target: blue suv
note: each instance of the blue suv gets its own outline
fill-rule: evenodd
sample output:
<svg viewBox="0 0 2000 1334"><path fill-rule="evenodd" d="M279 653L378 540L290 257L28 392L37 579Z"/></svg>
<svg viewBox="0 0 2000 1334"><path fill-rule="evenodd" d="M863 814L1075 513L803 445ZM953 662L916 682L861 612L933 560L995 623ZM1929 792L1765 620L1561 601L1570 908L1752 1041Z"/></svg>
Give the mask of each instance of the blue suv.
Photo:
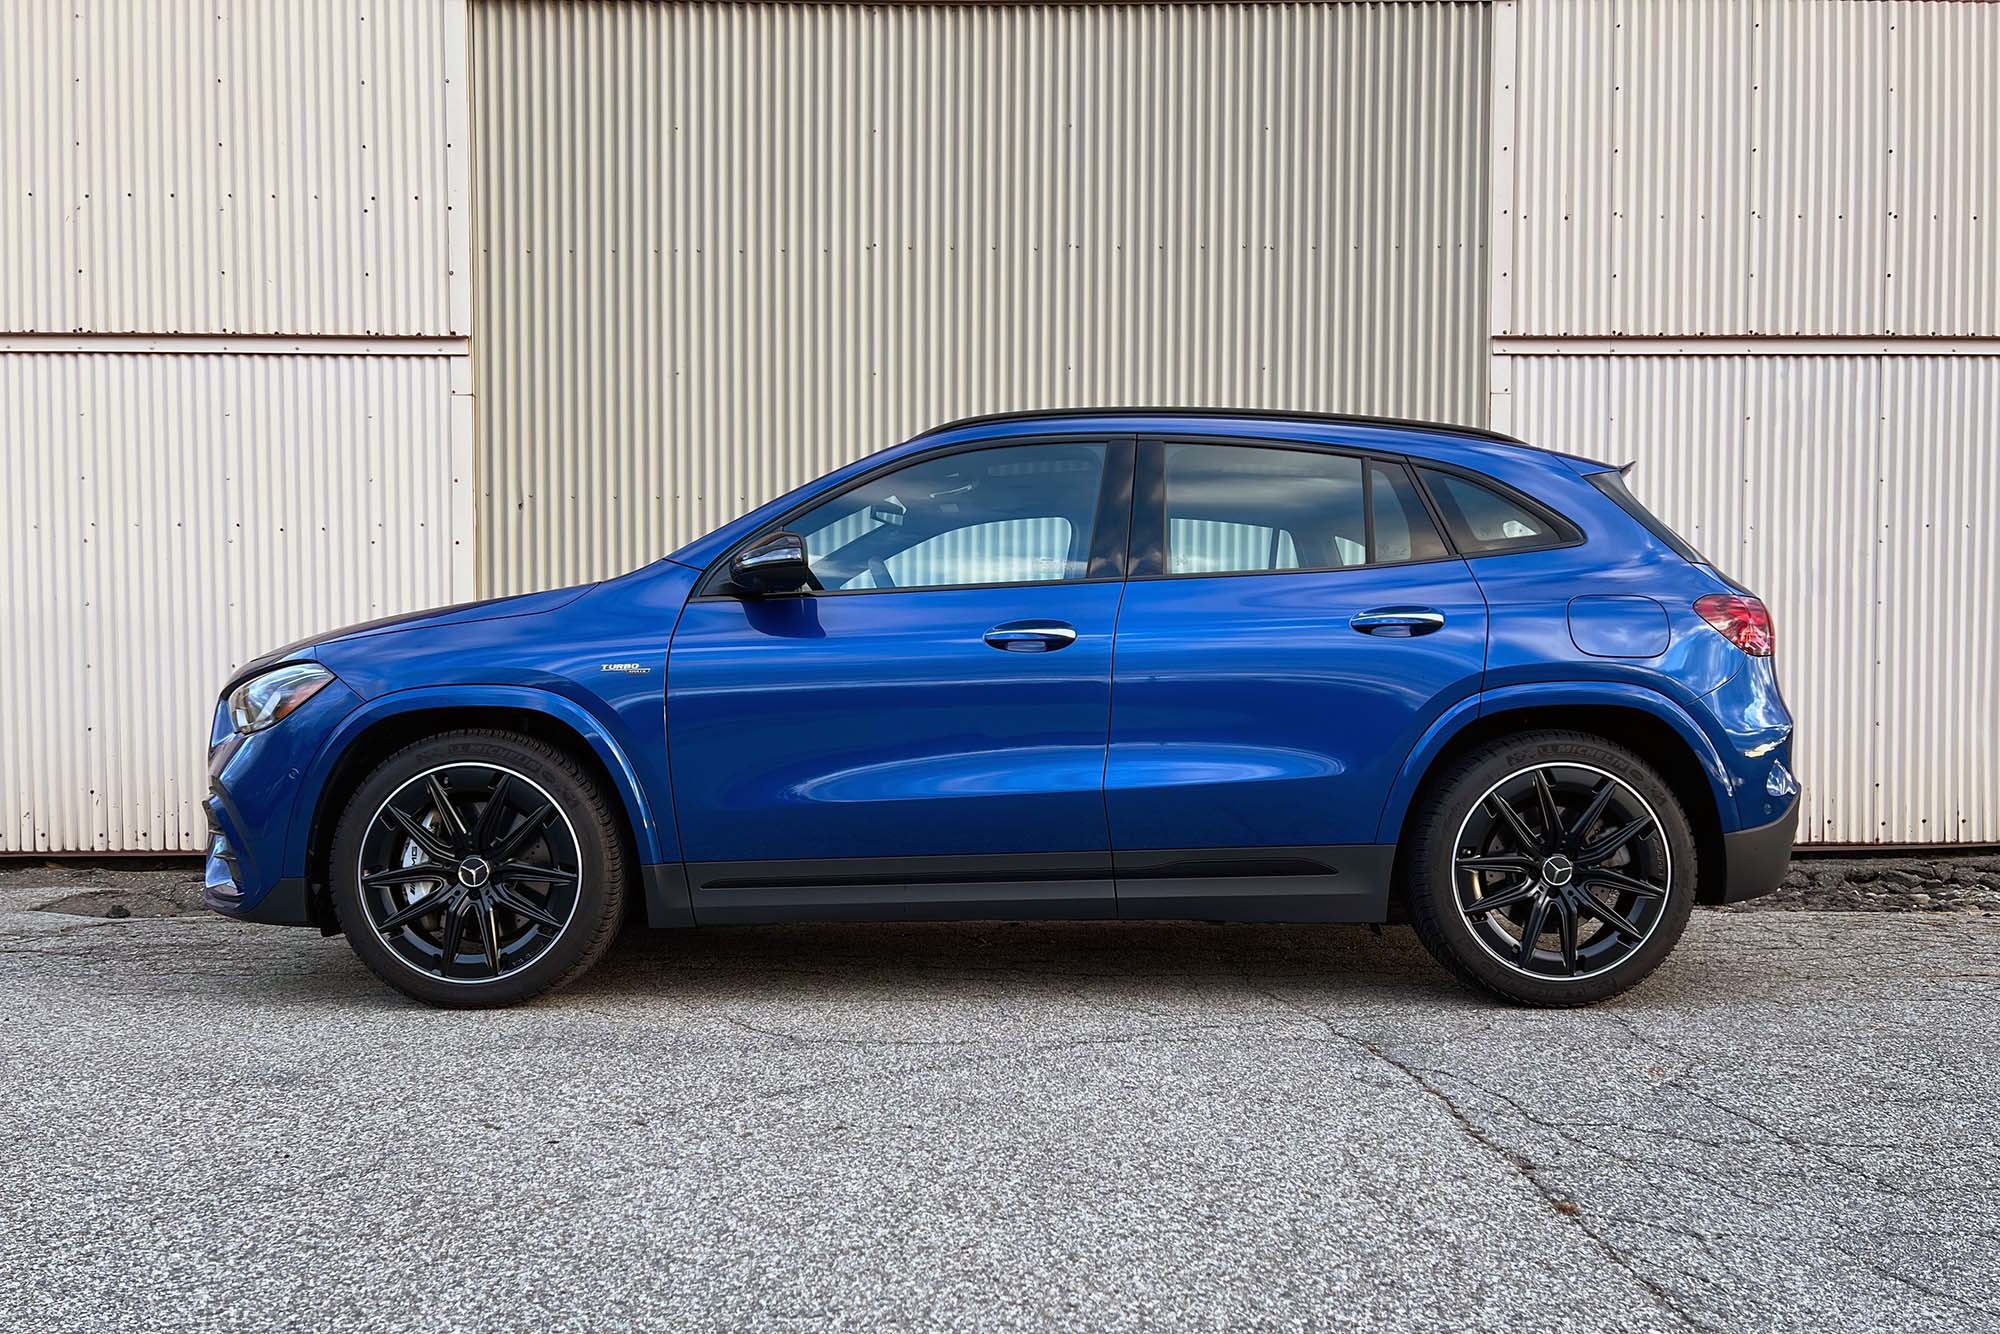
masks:
<svg viewBox="0 0 2000 1334"><path fill-rule="evenodd" d="M1432 952L1465 982L1528 1005L1579 1005L1624 991L1660 964L1694 907L1768 892L1783 874L1797 817L1791 721L1777 689L1768 612L1633 499L1619 469L1474 429L1359 418L1231 411L1079 410L958 421L832 473L639 570L601 583L434 610L334 631L251 662L225 687L211 733L207 904L226 915L338 932L388 984L439 1006L512 1004L574 979L602 955L629 913L661 927L824 920L1048 918L1411 923Z"/></svg>

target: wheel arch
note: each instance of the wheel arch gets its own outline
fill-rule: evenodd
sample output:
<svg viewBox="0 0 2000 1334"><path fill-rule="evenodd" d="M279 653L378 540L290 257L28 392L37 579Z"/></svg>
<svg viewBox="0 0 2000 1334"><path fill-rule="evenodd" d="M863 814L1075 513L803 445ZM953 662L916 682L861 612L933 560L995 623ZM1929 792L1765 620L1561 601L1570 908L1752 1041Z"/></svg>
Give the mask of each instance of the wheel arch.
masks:
<svg viewBox="0 0 2000 1334"><path fill-rule="evenodd" d="M1535 691L1497 699L1491 694L1461 706L1439 721L1414 749L1384 809L1377 840L1398 846L1392 871L1391 916L1402 913L1408 815L1440 773L1472 749L1505 736L1540 729L1585 732L1626 747L1659 772L1679 800L1693 830L1697 853L1697 902L1722 903L1727 871L1725 811L1734 809L1725 769L1712 743L1686 713L1663 695L1640 699L1637 691L1613 694L1587 689L1579 691Z"/></svg>
<svg viewBox="0 0 2000 1334"><path fill-rule="evenodd" d="M569 753L615 798L627 847L641 866L661 861L657 828L638 780L619 745L581 707L549 691L518 689L465 698L448 691L409 692L412 697L385 697L386 707L359 711L326 746L314 766L316 782L303 791L293 817L291 862L304 874L315 922L325 927L332 915L321 911L328 881L328 860L335 827L352 793L386 758L411 743L446 732L470 729L506 730L542 741Z"/></svg>

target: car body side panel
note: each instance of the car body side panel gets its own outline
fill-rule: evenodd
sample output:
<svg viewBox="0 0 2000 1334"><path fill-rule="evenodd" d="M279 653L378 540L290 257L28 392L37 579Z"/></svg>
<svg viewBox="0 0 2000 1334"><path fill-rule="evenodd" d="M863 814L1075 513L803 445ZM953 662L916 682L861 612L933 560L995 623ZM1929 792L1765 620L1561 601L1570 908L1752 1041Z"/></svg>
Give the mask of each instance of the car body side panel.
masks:
<svg viewBox="0 0 2000 1334"><path fill-rule="evenodd" d="M1113 691L1112 743L1106 777L1106 801L1116 850L1345 846L1375 842L1382 803L1401 759L1441 712L1479 690L1486 639L1486 607L1463 561L1451 559L1404 566L1132 581L1120 618ZM1392 606L1429 607L1445 614L1444 628L1422 636L1392 639L1360 632L1349 621L1363 611Z"/></svg>
<svg viewBox="0 0 2000 1334"><path fill-rule="evenodd" d="M1122 585L1116 580L753 599L701 598L690 604L674 643L668 693L671 743L689 863L1109 851L1101 792L1109 708L1111 647ZM982 639L995 626L1024 621L1068 623L1076 641L1052 653L1001 652Z"/></svg>

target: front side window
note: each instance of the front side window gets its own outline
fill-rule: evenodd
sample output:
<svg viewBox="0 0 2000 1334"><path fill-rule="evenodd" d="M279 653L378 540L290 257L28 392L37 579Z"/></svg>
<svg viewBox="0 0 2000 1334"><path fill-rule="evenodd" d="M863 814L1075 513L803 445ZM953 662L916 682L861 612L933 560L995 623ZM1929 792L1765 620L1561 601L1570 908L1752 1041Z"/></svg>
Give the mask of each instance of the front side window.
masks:
<svg viewBox="0 0 2000 1334"><path fill-rule="evenodd" d="M1574 530L1552 517L1534 511L1498 491L1459 475L1426 468L1419 471L1459 549L1467 555L1496 554L1555 546L1578 539Z"/></svg>
<svg viewBox="0 0 2000 1334"><path fill-rule="evenodd" d="M1445 555L1444 544L1402 466L1310 450L1190 443L1165 446L1166 573L1212 574L1336 568L1432 559Z"/></svg>
<svg viewBox="0 0 2000 1334"><path fill-rule="evenodd" d="M857 484L842 495L792 519L786 526L805 537L810 567L827 590L895 589L1073 580L1086 577L1107 446L1089 442L1051 442L962 452L926 460Z"/></svg>

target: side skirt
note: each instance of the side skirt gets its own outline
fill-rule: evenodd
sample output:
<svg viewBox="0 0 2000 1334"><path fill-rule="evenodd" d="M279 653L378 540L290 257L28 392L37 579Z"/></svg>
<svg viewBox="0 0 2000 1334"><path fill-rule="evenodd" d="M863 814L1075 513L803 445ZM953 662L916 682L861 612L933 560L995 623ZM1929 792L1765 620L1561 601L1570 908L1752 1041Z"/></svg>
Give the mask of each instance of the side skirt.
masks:
<svg viewBox="0 0 2000 1334"><path fill-rule="evenodd" d="M1119 915L1127 919L1171 919L1236 922L1380 923L1386 921L1394 845L1354 845L1252 849L1202 849L1114 853Z"/></svg>
<svg viewBox="0 0 2000 1334"><path fill-rule="evenodd" d="M1171 850L1117 853L1035 854L686 863L685 900L692 922L705 925L819 921L876 921L1173 919L1248 922L1382 922L1386 917L1393 845L1355 845L1339 847ZM665 867L648 869L648 916L654 925L682 925L680 886Z"/></svg>

